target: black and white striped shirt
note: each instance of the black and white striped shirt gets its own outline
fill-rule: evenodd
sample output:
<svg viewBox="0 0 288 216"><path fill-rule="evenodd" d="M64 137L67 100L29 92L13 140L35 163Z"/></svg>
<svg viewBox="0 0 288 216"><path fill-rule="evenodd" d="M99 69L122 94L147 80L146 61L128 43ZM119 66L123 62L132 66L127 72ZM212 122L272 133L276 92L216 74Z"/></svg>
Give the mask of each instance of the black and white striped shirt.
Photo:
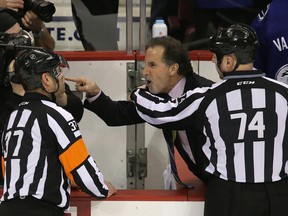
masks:
<svg viewBox="0 0 288 216"><path fill-rule="evenodd" d="M288 171L288 93L288 86L284 84L265 77L263 73L259 71L243 71L230 73L223 81L206 88L197 88L176 99L166 99L160 98L144 90L138 89L132 92L131 99L135 102L139 115L147 122L157 127L163 128L184 129L188 127L194 128L199 134L195 139L196 145L201 155L196 155L197 165L201 165L204 170L225 180L256 183L261 182L272 182L280 180L287 177Z"/></svg>
<svg viewBox="0 0 288 216"><path fill-rule="evenodd" d="M4 176L4 190L1 202L23 196L32 196L36 198L53 204L63 209L67 209L69 206L71 181L85 192L96 197L106 197L108 194L108 189L104 182L104 178L93 159L87 151L77 124L72 115L51 101L46 97L38 93L26 93L21 104L12 112L8 121L4 128L1 141L4 160L5 175Z"/></svg>

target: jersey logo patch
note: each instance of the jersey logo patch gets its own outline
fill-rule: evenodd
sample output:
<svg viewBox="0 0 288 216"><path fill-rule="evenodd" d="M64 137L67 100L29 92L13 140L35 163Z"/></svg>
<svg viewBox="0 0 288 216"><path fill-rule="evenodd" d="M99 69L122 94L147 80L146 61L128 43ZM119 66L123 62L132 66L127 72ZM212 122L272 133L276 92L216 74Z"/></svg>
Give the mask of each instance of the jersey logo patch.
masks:
<svg viewBox="0 0 288 216"><path fill-rule="evenodd" d="M280 81L286 84L288 84L288 64L287 64L283 66L277 71L277 72L275 76L276 80Z"/></svg>

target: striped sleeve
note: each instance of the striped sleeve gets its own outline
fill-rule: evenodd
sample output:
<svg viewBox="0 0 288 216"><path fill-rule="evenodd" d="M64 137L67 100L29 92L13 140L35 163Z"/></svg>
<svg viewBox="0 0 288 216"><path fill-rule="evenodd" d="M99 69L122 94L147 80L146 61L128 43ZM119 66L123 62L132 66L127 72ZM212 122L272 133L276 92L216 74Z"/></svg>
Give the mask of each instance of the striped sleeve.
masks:
<svg viewBox="0 0 288 216"><path fill-rule="evenodd" d="M85 145L82 138L71 145L66 151L61 154L59 158L64 168L65 172L68 177L73 183L79 187L86 193L96 197L106 197L108 194L108 189L104 182L104 178L102 173L101 173L92 157L88 153Z"/></svg>
<svg viewBox="0 0 288 216"><path fill-rule="evenodd" d="M61 113L65 120L62 125L59 117L57 120L53 115L48 116L48 121L57 138L59 145L59 159L61 163L68 178L76 185L80 188L86 193L99 198L106 197L108 194L108 188L105 183L103 175L98 168L93 158L89 155L85 144L83 140L77 123L74 119L71 114L63 110L62 109Z"/></svg>
<svg viewBox="0 0 288 216"><path fill-rule="evenodd" d="M138 115L147 122L158 127L167 126L167 124L176 128L173 129L177 129L180 121L185 119L189 117L196 112L198 108L205 95L209 90L209 88L198 88L187 92L179 98L166 99L158 97L147 91L142 89L138 89L131 93L131 98L134 102L137 108ZM175 125L172 123L175 122Z"/></svg>

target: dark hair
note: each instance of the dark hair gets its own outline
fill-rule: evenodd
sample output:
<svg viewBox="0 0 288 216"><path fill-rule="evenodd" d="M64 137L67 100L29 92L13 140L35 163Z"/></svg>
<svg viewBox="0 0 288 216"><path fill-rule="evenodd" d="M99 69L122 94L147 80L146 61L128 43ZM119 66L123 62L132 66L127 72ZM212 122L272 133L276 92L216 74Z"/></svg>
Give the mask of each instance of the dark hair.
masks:
<svg viewBox="0 0 288 216"><path fill-rule="evenodd" d="M151 47L160 46L164 47L163 58L163 62L170 66L176 62L179 66L178 74L186 76L191 75L193 71L190 58L187 50L181 42L169 36L164 36L162 37L156 37L151 39L147 45L147 48Z"/></svg>

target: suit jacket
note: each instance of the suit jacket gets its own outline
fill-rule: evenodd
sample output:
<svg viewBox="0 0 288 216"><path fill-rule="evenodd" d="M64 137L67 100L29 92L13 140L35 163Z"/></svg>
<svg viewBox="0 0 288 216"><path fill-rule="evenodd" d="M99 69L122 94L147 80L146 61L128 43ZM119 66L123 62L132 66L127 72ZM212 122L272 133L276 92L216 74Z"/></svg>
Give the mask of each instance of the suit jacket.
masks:
<svg viewBox="0 0 288 216"><path fill-rule="evenodd" d="M142 119L141 119L136 110L135 104L131 101L114 101L108 96L101 92L100 96L95 100L91 103L85 100L84 107L98 115L108 126L119 126L136 124L146 122ZM203 181L206 182L209 176L198 169L196 165L185 150L181 142L177 133L176 139L174 140L174 144L183 159L191 172ZM190 90L199 87L210 86L213 82L194 73L190 76L187 76L184 91ZM197 154L193 144L192 139L194 132L192 128L185 129L185 130L189 143L191 151L196 161L200 163L201 159L197 158ZM164 136L168 145L168 139L171 139L172 134L170 130L163 129Z"/></svg>

